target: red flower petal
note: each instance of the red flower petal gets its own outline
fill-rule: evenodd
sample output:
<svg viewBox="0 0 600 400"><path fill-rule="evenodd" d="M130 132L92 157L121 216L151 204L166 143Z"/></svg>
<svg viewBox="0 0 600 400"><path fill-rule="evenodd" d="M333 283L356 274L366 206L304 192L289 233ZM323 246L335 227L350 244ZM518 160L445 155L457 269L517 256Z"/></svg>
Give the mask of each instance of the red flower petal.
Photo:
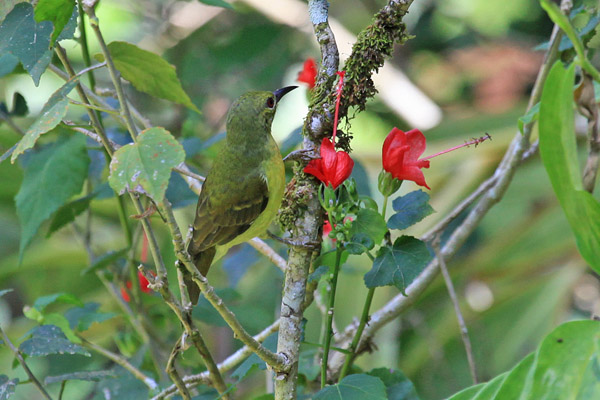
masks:
<svg viewBox="0 0 600 400"><path fill-rule="evenodd" d="M334 189L350 176L354 163L350 156L345 151L335 151L334 145L328 138L324 138L321 145L321 158L310 161L303 171L307 174L313 175L326 185L331 184Z"/></svg>
<svg viewBox="0 0 600 400"><path fill-rule="evenodd" d="M297 81L302 82L308 84L309 88L310 89L314 88L315 84L315 80L317 75L317 68L315 60L312 58L308 58L304 63L302 71L298 73Z"/></svg>
<svg viewBox="0 0 600 400"><path fill-rule="evenodd" d="M401 180L410 180L421 186L430 189L421 170L423 168L429 168L429 161L418 159L424 151L426 146L426 139L422 132L416 129L411 130L405 133L397 128L393 128L385 139L382 149L382 162L384 170L390 172L394 178Z"/></svg>

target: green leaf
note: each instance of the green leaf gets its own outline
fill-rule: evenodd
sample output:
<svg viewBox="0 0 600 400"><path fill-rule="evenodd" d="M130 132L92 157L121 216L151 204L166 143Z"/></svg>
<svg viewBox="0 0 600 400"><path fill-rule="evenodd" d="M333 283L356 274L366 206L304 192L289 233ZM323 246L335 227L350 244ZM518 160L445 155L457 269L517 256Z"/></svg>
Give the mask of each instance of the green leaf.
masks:
<svg viewBox="0 0 600 400"><path fill-rule="evenodd" d="M598 377L600 369L600 362L598 356L600 352L600 322L591 320L570 321L559 326L544 339L534 354L527 355L515 368L508 372L500 375L488 382L468 388L451 397L450 400L465 400L542 399L593 399L600 398L600 386Z"/></svg>
<svg viewBox="0 0 600 400"><path fill-rule="evenodd" d="M415 224L434 212L434 210L429 204L429 195L421 190L417 190L397 198L393 202L393 208L397 213L393 215L388 219L387 226L391 229L405 229Z"/></svg>
<svg viewBox="0 0 600 400"><path fill-rule="evenodd" d="M66 82L63 86L53 93L40 112L40 116L36 120L30 127L23 138L19 142L11 157L11 163L14 163L17 157L25 151L33 147L41 135L55 128L61 121L67 112L68 100L66 97L70 91L74 88L78 81L78 77Z"/></svg>
<svg viewBox="0 0 600 400"><path fill-rule="evenodd" d="M43 312L46 307L57 302L65 303L74 305L83 306L83 302L75 296L71 294L62 292L64 293L58 293L37 298L34 303L33 307L37 309L38 311Z"/></svg>
<svg viewBox="0 0 600 400"><path fill-rule="evenodd" d="M46 220L73 195L80 193L88 171L89 160L85 146L86 140L82 135L75 135L65 141L54 144L45 148L38 153L32 154L25 169L23 182L19 191L15 198L16 202L17 213L22 227L19 257L22 258L23 252L35 234L42 223Z"/></svg>
<svg viewBox="0 0 600 400"><path fill-rule="evenodd" d="M54 43L72 16L75 6L75 0L39 0L35 8L35 22L48 21L52 22L54 29L51 38L51 43Z"/></svg>
<svg viewBox="0 0 600 400"><path fill-rule="evenodd" d="M234 7L230 4L226 2L223 0L197 0L200 2L207 5L214 6L231 9L234 9Z"/></svg>
<svg viewBox="0 0 600 400"><path fill-rule="evenodd" d="M45 71L51 60L52 52L50 49L50 39L53 30L53 26L51 22L45 21L38 23L34 20L34 11L32 5L28 3L18 3L6 17L0 26L0 56L9 53L16 56L31 76L36 86L38 85L41 74Z"/></svg>
<svg viewBox="0 0 600 400"><path fill-rule="evenodd" d="M0 400L8 400L14 392L16 387L20 380L17 378L10 380L7 376L2 374L0 377Z"/></svg>
<svg viewBox="0 0 600 400"><path fill-rule="evenodd" d="M47 232L46 237L50 237L54 233L69 223L75 220L75 217L79 215L84 211L88 209L90 203L94 196L95 195L90 195L79 198L68 203L59 208L51 222Z"/></svg>
<svg viewBox="0 0 600 400"><path fill-rule="evenodd" d="M540 151L543 163L548 174L555 193L574 233L578 249L582 256L596 272L600 272L600 203L589 193L583 190L582 179L579 167L574 127L573 94L573 87L575 68L573 63L566 71L558 60L550 71L544 86L541 101L539 123L540 139Z"/></svg>
<svg viewBox="0 0 600 400"><path fill-rule="evenodd" d="M104 254L99 257L95 258L92 264L86 269L82 270L81 274L82 276L90 272L102 269L113 263L119 259L125 257L130 249L124 248L116 251L115 250L111 250Z"/></svg>
<svg viewBox="0 0 600 400"><path fill-rule="evenodd" d="M12 72L15 68L19 62L18 58L10 53L0 54L0 78Z"/></svg>
<svg viewBox="0 0 600 400"><path fill-rule="evenodd" d="M349 242L345 244L345 250L351 254L358 255L373 249L374 245L373 241L366 233L358 233L353 235Z"/></svg>
<svg viewBox="0 0 600 400"><path fill-rule="evenodd" d="M356 374L347 376L335 385L328 386L322 389L313 396L313 400L387 400L385 385L379 378L364 374Z"/></svg>
<svg viewBox="0 0 600 400"><path fill-rule="evenodd" d="M406 289L412 282L425 268L432 258L428 249L425 243L411 236L402 236L395 241L392 247L387 246L380 249L371 269L364 277L365 284L369 288L391 285L395 286L404 294Z"/></svg>
<svg viewBox="0 0 600 400"><path fill-rule="evenodd" d="M525 125L529 124L537 120L539 116L540 103L538 102L524 115L519 118L518 121L518 126L519 130L523 135L524 131L523 130Z"/></svg>
<svg viewBox="0 0 600 400"><path fill-rule="evenodd" d="M109 378L115 378L116 376L115 372L111 370L103 370L99 371L84 371L74 372L56 376L47 376L44 381L46 385L54 383L59 383L70 380L78 380L99 382L100 381Z"/></svg>
<svg viewBox="0 0 600 400"><path fill-rule="evenodd" d="M117 41L109 43L108 48L115 65L120 72L124 79L128 80L136 89L145 93L183 105L199 113L199 109L195 106L183 89L176 73L175 67L156 54L139 48L131 43ZM95 57L100 61L104 61L103 57L100 55Z"/></svg>
<svg viewBox="0 0 600 400"><path fill-rule="evenodd" d="M419 400L419 398L412 382L400 371L387 368L376 368L367 373L378 378L383 382L386 387L387 399L390 400Z"/></svg>
<svg viewBox="0 0 600 400"><path fill-rule="evenodd" d="M69 323L70 328L81 332L87 330L94 323L100 323L116 316L118 314L98 312L100 305L97 303L91 302L86 304L82 307L74 307L66 311L65 316Z"/></svg>
<svg viewBox="0 0 600 400"><path fill-rule="evenodd" d="M184 161L185 153L180 143L176 141L170 133L163 128L155 127L143 131L137 138L135 143L128 144L116 151L110 164L110 170L109 183L113 189L121 194L127 191L146 194L158 203L162 202L164 198L172 168Z"/></svg>
<svg viewBox="0 0 600 400"><path fill-rule="evenodd" d="M90 353L82 347L68 340L59 327L52 325L43 325L34 328L31 338L25 341L20 345L19 350L30 356L46 356L52 354L78 354L90 357Z"/></svg>
<svg viewBox="0 0 600 400"><path fill-rule="evenodd" d="M363 233L369 236L375 244L379 244L387 231L387 226L384 218L375 210L367 208L361 208L357 213L356 219L354 220L350 229L350 235L351 237L358 233Z"/></svg>
<svg viewBox="0 0 600 400"><path fill-rule="evenodd" d="M75 335L74 331L71 328L69 322L64 315L57 313L52 313L48 314L44 314L39 324L50 325L55 326L59 328L70 342L78 344L81 344L81 339Z"/></svg>

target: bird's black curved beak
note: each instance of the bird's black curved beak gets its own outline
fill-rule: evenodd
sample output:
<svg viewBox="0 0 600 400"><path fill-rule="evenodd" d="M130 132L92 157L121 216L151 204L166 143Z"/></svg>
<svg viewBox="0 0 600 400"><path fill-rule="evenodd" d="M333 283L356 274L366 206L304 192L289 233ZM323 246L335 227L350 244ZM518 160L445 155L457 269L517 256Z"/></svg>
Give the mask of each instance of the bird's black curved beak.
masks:
<svg viewBox="0 0 600 400"><path fill-rule="evenodd" d="M280 100L284 95L297 88L299 86L287 86L274 91L273 94L274 94L277 101L278 103Z"/></svg>

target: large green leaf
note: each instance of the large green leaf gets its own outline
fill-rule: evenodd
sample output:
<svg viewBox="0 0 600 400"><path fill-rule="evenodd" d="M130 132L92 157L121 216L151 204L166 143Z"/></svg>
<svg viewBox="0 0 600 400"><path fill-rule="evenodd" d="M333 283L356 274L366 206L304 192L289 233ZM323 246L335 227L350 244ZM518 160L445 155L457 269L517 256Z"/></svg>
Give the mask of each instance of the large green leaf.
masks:
<svg viewBox="0 0 600 400"><path fill-rule="evenodd" d="M79 331L86 331L94 323L99 323L112 318L118 314L98 312L100 305L97 303L91 302L86 304L82 307L74 307L66 311L65 316L69 323L71 329Z"/></svg>
<svg viewBox="0 0 600 400"><path fill-rule="evenodd" d="M21 344L19 348L22 352L30 356L44 356L52 354L79 354L87 356L91 356L89 352L82 347L68 340L59 327L52 325L43 325L35 328L32 333L32 337Z"/></svg>
<svg viewBox="0 0 600 400"><path fill-rule="evenodd" d="M465 389L450 398L450 400L469 400L540 399L558 400L569 399L595 399L600 398L600 381L598 377L600 366L600 322L591 320L568 322L559 326L544 339L534 354L527 355L512 371L502 374L486 383Z"/></svg>
<svg viewBox="0 0 600 400"><path fill-rule="evenodd" d="M200 112L182 88L181 84L176 74L175 67L156 54L142 49L130 43L118 41L109 43L108 48L115 65L120 72L124 79L128 80L136 89L154 96L181 104L197 112ZM102 61L103 59L102 55L97 55L96 58Z"/></svg>
<svg viewBox="0 0 600 400"><path fill-rule="evenodd" d="M600 203L589 193L583 190L582 181L577 154L577 148L574 129L573 88L575 65L573 64L567 69L563 68L562 63L558 60L550 71L544 86L541 100L539 121L540 151L542 159L556 195L575 235L577 246L582 256L596 271L600 273Z"/></svg>
<svg viewBox="0 0 600 400"><path fill-rule="evenodd" d="M420 221L427 216L436 211L429 205L429 195L421 190L417 190L397 198L393 202L393 209L397 212L388 219L387 226L391 229L405 229Z"/></svg>
<svg viewBox="0 0 600 400"><path fill-rule="evenodd" d="M384 384L386 388L387 398L389 400L419 400L419 397L412 382L400 371L387 368L376 368L367 373L370 375L379 378Z"/></svg>
<svg viewBox="0 0 600 400"><path fill-rule="evenodd" d="M57 209L63 205L74 195L81 192L83 183L87 175L89 160L86 150L86 141L84 136L78 134L69 139L49 146L37 153L31 155L26 166L22 185L18 193L15 197L17 212L22 228L19 254L21 259L24 250L31 240L43 222L49 218Z"/></svg>
<svg viewBox="0 0 600 400"><path fill-rule="evenodd" d="M143 131L137 138L136 142L124 146L115 152L110 167L109 185L117 192L121 194L127 191L146 194L157 202L162 202L167 188L172 168L184 161L185 153L180 143L176 141L170 133L163 128L155 127Z"/></svg>
<svg viewBox="0 0 600 400"><path fill-rule="evenodd" d="M82 301L74 295L67 293L61 292L63 293L57 293L37 298L33 305L38 311L43 312L47 306L58 302L80 306L84 305Z"/></svg>
<svg viewBox="0 0 600 400"><path fill-rule="evenodd" d="M348 375L337 384L325 387L318 392L313 396L313 400L387 400L386 388L383 382L378 378L374 376L363 374Z"/></svg>
<svg viewBox="0 0 600 400"><path fill-rule="evenodd" d="M41 110L40 115L30 127L23 138L19 142L11 157L11 161L13 164L17 157L25 151L33 147L41 135L51 130L57 126L65 115L67 111L68 101L67 96L78 82L78 77L66 82L63 86L53 93Z"/></svg>
<svg viewBox="0 0 600 400"><path fill-rule="evenodd" d="M356 219L352 223L350 234L351 237L359 233L365 234L371 238L375 245L378 245L383 239L387 229L386 223L383 217L377 211L367 208L361 208L357 213Z"/></svg>
<svg viewBox="0 0 600 400"><path fill-rule="evenodd" d="M432 258L428 249L424 242L410 236L402 236L397 239L392 246L381 247L374 261L372 269L364 275L364 279L366 286L370 288L381 286L394 285L404 294L406 288L424 269Z"/></svg>
<svg viewBox="0 0 600 400"><path fill-rule="evenodd" d="M52 44L57 39L71 18L76 4L75 0L39 0L35 8L35 20L38 22L45 21L49 21L53 23L54 29L51 38Z"/></svg>
<svg viewBox="0 0 600 400"><path fill-rule="evenodd" d="M5 53L1 55L0 56L0 77L2 77L12 72L15 68L19 62L19 59L15 56L9 53Z"/></svg>
<svg viewBox="0 0 600 400"><path fill-rule="evenodd" d="M34 18L34 10L31 4L27 3L20 3L15 5L13 9L6 17L0 26L0 56L9 53L17 57L24 67L30 74L36 86L38 85L41 74L45 71L51 60L52 52L50 49L50 40L53 29L53 24L49 21L44 21L37 24Z"/></svg>
<svg viewBox="0 0 600 400"><path fill-rule="evenodd" d="M0 400L8 400L14 392L17 385L20 379L16 378L11 380L5 375L0 375Z"/></svg>

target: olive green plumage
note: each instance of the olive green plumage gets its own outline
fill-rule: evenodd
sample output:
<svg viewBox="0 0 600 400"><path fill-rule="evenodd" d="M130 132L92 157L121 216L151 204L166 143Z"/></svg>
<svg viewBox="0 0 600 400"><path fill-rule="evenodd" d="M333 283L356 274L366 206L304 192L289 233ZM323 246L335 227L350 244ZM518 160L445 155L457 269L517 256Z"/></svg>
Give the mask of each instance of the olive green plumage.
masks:
<svg viewBox="0 0 600 400"><path fill-rule="evenodd" d="M228 112L226 127L227 132L226 141L208 173L199 197L193 228L192 238L188 246L188 250L201 274L206 275L213 261L223 256L231 246L244 242L254 237L264 234L280 206L285 184L284 166L279 149L271 134L271 126L279 99L296 87L285 87L274 92L260 91L246 93L235 101ZM186 275L186 283L192 302L196 304L199 294L199 288Z"/></svg>

